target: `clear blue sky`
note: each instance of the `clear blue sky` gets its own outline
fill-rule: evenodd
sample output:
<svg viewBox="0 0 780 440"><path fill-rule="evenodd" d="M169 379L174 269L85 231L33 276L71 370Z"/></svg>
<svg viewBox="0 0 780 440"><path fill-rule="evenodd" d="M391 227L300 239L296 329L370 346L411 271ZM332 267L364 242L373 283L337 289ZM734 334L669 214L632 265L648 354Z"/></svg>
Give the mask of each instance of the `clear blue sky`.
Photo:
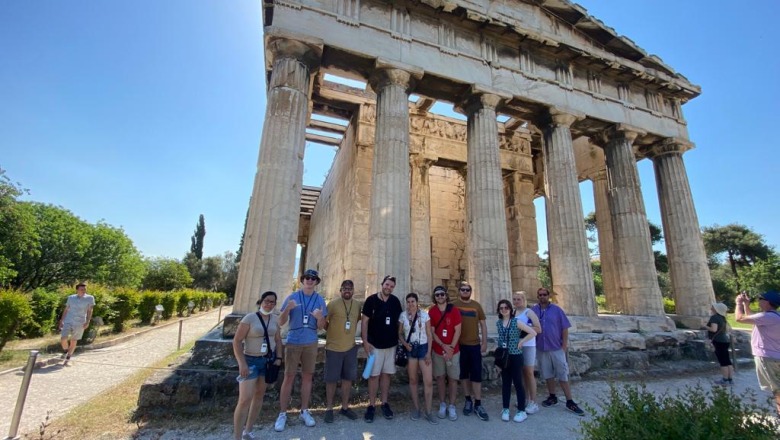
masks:
<svg viewBox="0 0 780 440"><path fill-rule="evenodd" d="M0 4L0 167L31 192L26 198L63 206L89 222L101 220L122 227L145 255L181 258L187 250L199 213L206 218L205 255L237 250L251 191L265 107L260 0L197 0L74 2L7 0ZM775 137L780 121L780 61L778 57L780 2L769 0L747 2L652 0L582 0L589 12L702 87L703 95L683 107L692 140L698 147L684 156L701 225L741 222L764 234L769 245L780 245L780 208L776 169L780 161L780 146ZM321 185L334 150L314 144L306 149L304 185ZM639 163L649 220L661 224L651 163ZM590 184L583 184L584 212L594 209ZM541 247L547 246L542 228Z"/></svg>

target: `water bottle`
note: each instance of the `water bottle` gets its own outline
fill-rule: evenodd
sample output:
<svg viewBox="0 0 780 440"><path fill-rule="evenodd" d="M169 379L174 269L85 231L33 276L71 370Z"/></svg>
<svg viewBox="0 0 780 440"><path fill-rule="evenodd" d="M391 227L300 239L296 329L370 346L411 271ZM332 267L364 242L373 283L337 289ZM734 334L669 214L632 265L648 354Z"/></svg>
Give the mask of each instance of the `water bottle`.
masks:
<svg viewBox="0 0 780 440"><path fill-rule="evenodd" d="M372 351L368 357L366 363L362 376L364 379L368 379L371 375L371 371L372 371L376 356L374 352Z"/></svg>

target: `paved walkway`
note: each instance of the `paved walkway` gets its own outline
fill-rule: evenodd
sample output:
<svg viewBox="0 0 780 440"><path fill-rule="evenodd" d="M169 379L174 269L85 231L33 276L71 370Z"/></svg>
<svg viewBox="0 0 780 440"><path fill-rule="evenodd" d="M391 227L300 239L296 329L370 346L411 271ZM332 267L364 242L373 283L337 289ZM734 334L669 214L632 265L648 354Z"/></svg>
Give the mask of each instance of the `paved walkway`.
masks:
<svg viewBox="0 0 780 440"><path fill-rule="evenodd" d="M34 370L19 429L20 434L36 429L50 410L52 419L62 416L70 410L123 381L144 367L149 366L171 354L177 347L179 326L175 324L158 328L107 348L77 352L66 367L59 363ZM21 370L0 376L0 436L5 436L8 432L23 377ZM182 333L182 345L197 339L217 324L218 308L183 320ZM232 307L222 307L222 318L231 312Z"/></svg>

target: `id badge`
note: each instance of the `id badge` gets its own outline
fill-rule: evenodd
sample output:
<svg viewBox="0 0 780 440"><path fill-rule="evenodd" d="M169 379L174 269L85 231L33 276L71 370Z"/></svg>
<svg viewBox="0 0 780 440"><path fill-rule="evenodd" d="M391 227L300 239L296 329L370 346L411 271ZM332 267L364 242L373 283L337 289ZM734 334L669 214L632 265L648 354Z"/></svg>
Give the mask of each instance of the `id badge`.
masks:
<svg viewBox="0 0 780 440"><path fill-rule="evenodd" d="M391 323L391 318L388 316L385 321L386 325L390 325Z"/></svg>
<svg viewBox="0 0 780 440"><path fill-rule="evenodd" d="M262 343L261 348L261 354L266 354L268 350L268 348L267 343Z"/></svg>
<svg viewBox="0 0 780 440"><path fill-rule="evenodd" d="M502 343L502 348L507 348L507 344L506 343Z"/></svg>
<svg viewBox="0 0 780 440"><path fill-rule="evenodd" d="M347 321L345 323L345 330L349 331L351 328L351 322Z"/></svg>
<svg viewBox="0 0 780 440"><path fill-rule="evenodd" d="M447 336L447 329L443 329L442 332L442 337L446 338Z"/></svg>
<svg viewBox="0 0 780 440"><path fill-rule="evenodd" d="M303 325L308 325L309 319L309 315L304 315L303 318Z"/></svg>

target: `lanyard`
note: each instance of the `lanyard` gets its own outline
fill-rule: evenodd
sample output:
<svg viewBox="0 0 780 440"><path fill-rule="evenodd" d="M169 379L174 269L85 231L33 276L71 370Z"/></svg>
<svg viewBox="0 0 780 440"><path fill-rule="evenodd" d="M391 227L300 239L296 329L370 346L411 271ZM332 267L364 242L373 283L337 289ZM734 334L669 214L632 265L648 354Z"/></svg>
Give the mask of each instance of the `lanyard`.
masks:
<svg viewBox="0 0 780 440"><path fill-rule="evenodd" d="M314 300L314 296L316 292L312 294L308 302L305 302L305 299L306 295L304 295L302 291L298 291L301 298L301 306L303 309L303 313L308 315L309 311L308 312L309 305Z"/></svg>
<svg viewBox="0 0 780 440"><path fill-rule="evenodd" d="M348 311L347 309L346 302L347 301L342 298L342 302L344 306L346 314L346 321L351 324L351 311L354 304L351 299L350 302L350 306Z"/></svg>

